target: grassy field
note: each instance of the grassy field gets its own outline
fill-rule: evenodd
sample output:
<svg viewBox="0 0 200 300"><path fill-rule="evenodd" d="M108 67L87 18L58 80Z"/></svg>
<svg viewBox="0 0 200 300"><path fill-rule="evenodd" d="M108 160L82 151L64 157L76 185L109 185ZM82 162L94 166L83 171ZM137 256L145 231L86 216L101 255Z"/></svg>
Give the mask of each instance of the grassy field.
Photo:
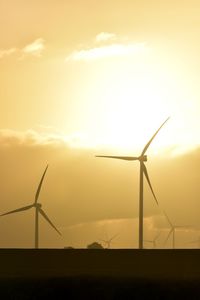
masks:
<svg viewBox="0 0 200 300"><path fill-rule="evenodd" d="M200 299L200 250L94 250L42 249L38 250L32 249L0 249L0 279L1 299L77 299L142 299L146 298L155 299Z"/></svg>

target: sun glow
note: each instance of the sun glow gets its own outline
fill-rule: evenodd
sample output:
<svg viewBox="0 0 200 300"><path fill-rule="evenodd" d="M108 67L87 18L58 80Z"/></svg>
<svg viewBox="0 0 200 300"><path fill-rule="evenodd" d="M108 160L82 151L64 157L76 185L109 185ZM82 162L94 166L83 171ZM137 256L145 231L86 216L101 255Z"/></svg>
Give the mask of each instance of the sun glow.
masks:
<svg viewBox="0 0 200 300"><path fill-rule="evenodd" d="M152 48L142 42L142 47L137 48L136 52L130 51L129 55L124 55L120 52L113 56L110 52L113 46L108 46L97 48L91 48L87 53L80 51L77 53L81 54L80 60L76 66L82 76L79 86L80 90L76 90L76 94L72 94L72 97L76 99L76 107L72 108L73 117L76 113L76 130L71 130L72 133L84 137L88 137L81 140L85 147L98 147L107 151L125 153L140 152L142 148L162 122L169 116L171 117L170 121L166 124L153 143L149 151L156 154L160 152L164 153L179 154L197 146L198 144L198 125L195 131L195 123L198 123L198 115L194 113L198 110L198 101L194 91L192 91L192 86L184 84L188 81L185 75L181 72L181 65L178 69L174 67L176 63L172 56L167 56L168 60L165 61L166 57L161 55L160 51ZM94 57L92 53L98 49L99 55ZM125 49L130 49L126 44Z"/></svg>
<svg viewBox="0 0 200 300"><path fill-rule="evenodd" d="M95 144L107 148L116 148L120 151L128 151L135 150L140 151L144 144L165 119L169 116L171 111L168 100L168 95L166 95L161 79L150 79L147 73L145 78L144 74L128 76L112 74L114 79L108 83L108 79L101 83L101 91L96 92L96 95L90 95L91 98L96 100L87 106L91 107L90 112L87 116L88 127L85 129L90 133ZM169 137L165 131L164 138L160 136L158 145L161 147L169 146Z"/></svg>

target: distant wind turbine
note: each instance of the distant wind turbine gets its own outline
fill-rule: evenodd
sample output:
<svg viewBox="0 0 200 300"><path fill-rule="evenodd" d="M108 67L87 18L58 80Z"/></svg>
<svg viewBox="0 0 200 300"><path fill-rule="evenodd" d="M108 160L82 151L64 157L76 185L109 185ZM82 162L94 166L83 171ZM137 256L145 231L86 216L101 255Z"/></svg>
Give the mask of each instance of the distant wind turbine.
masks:
<svg viewBox="0 0 200 300"><path fill-rule="evenodd" d="M105 243L106 246L107 244L107 249L110 249L111 244L114 238L115 238L119 235L117 234L115 235L109 239L107 240L105 240L101 239L101 241Z"/></svg>
<svg viewBox="0 0 200 300"><path fill-rule="evenodd" d="M39 213L43 216L50 225L61 235L61 234L59 231L50 220L43 210L42 209L42 204L38 203L38 200L40 193L43 181L48 168L48 165L47 165L39 183L35 196L35 199L33 204L27 206L14 210L8 212L0 215L0 216L4 216L10 214L23 211L30 209L34 207L35 209L35 248L38 248L39 234Z"/></svg>
<svg viewBox="0 0 200 300"><path fill-rule="evenodd" d="M180 226L172 224L172 223L169 218L167 214L165 213L167 212L163 212L171 228L165 241L164 244L166 244L172 234L172 248L175 249L175 235L176 229L182 229L186 228L185 229L190 227L192 226Z"/></svg>
<svg viewBox="0 0 200 300"><path fill-rule="evenodd" d="M139 193L139 249L143 249L143 176L144 174L148 183L154 198L157 204L158 204L158 202L153 190L148 174L147 169L144 163L145 162L147 161L147 155L145 155L145 154L151 143L157 134L163 126L168 120L170 118L167 118L158 129L152 137L145 146L142 151L140 155L141 156L136 157L122 156L113 156L97 155L96 157L110 158L119 159L130 161L133 161L138 160L140 163L140 174Z"/></svg>
<svg viewBox="0 0 200 300"><path fill-rule="evenodd" d="M156 248L157 244L157 240L159 237L161 233L160 231L155 237L153 240L145 240L145 242L152 243L154 250Z"/></svg>

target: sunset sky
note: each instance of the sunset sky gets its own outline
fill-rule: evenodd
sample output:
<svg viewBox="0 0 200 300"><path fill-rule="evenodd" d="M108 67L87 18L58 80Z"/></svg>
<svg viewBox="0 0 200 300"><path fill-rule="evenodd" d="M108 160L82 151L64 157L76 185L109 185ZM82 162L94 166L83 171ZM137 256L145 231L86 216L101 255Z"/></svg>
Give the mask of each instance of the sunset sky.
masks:
<svg viewBox="0 0 200 300"><path fill-rule="evenodd" d="M99 0L0 0L0 169L1 213L30 204L33 200L38 183L45 167L49 162L49 168L45 178L40 197L43 208L53 222L63 234L61 238L40 218L40 247L62 247L66 246L83 247L92 242L118 234L112 246L116 248L136 248L138 244L138 205L139 163L94 158L97 154L137 156L155 131L169 115L170 119L161 130L149 149L147 165L152 184L160 205L158 209L145 181L144 211L145 239L153 239L157 233L161 232L158 244L161 248L169 230L169 226L161 211L165 209L173 225L188 225L192 228L177 231L176 247L194 247L198 245L186 243L198 238L200 234L200 89L200 5L199 0ZM33 247L34 237L34 210L0 218L0 247ZM170 239L166 247L171 247Z"/></svg>

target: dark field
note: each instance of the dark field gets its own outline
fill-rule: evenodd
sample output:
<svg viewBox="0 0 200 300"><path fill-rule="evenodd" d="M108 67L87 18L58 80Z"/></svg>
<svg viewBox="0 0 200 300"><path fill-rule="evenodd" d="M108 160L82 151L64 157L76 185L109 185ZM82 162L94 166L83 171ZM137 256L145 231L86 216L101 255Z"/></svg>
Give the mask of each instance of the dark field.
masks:
<svg viewBox="0 0 200 300"><path fill-rule="evenodd" d="M107 299L200 299L200 250L94 250L42 249L38 250L32 249L0 249L0 299Z"/></svg>

